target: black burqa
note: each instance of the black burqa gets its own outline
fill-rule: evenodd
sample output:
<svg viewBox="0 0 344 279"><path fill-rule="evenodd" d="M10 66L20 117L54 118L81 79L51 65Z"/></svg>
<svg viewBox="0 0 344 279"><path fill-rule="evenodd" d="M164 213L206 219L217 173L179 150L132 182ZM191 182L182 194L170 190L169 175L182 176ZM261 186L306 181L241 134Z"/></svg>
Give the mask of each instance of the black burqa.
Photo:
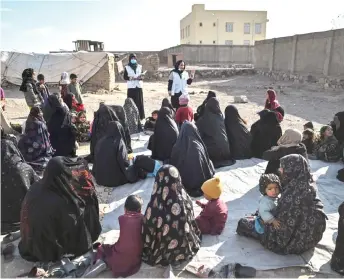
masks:
<svg viewBox="0 0 344 279"><path fill-rule="evenodd" d="M127 177L127 169L129 166L128 154L126 146L124 140L124 134L123 129L121 125L118 121L114 121L109 123L105 136L99 140L95 148L94 158L94 162L92 171L96 180L98 184L108 187L116 187L128 183L129 181Z"/></svg>
<svg viewBox="0 0 344 279"><path fill-rule="evenodd" d="M252 155L257 158L262 158L264 152L274 146L278 146L277 142L282 135L282 130L276 115L274 111L264 110L259 113L260 119L254 123L251 127L252 143L251 145Z"/></svg>
<svg viewBox="0 0 344 279"><path fill-rule="evenodd" d="M158 116L155 127L154 132L150 139L149 148L152 152L152 158L156 160L165 161L170 159L171 155L172 149L177 140L179 133L178 127L176 123L172 117L172 113L170 109L166 107L162 107L159 111Z"/></svg>
<svg viewBox="0 0 344 279"><path fill-rule="evenodd" d="M173 107L169 99L168 98L164 98L162 101L161 109L162 107L166 107L170 109L172 113L172 118L175 119L176 110Z"/></svg>
<svg viewBox="0 0 344 279"><path fill-rule="evenodd" d="M100 103L99 109L94 113L94 118L92 126L92 131L90 145L90 160L94 160L94 150L98 141L104 136L106 135L108 128L109 123L113 121L120 121L119 117L115 111L110 106L103 104L105 103ZM130 134L128 138L128 136L124 138L125 142L126 145L129 153L131 153L131 147ZM125 116L124 111L123 109L122 122L124 118L124 123L125 121Z"/></svg>
<svg viewBox="0 0 344 279"><path fill-rule="evenodd" d="M119 121L123 128L125 137L124 138L125 143L129 154L133 152L132 150L131 143L131 139L128 121L127 116L123 107L119 105L110 105L109 107L113 110L117 116ZM140 125L141 125L140 121L139 124Z"/></svg>
<svg viewBox="0 0 344 279"><path fill-rule="evenodd" d="M344 276L344 202L339 206L338 210L339 214L338 227L338 232L337 236L335 249L332 255L331 262L331 268L335 271Z"/></svg>
<svg viewBox="0 0 344 279"><path fill-rule="evenodd" d="M72 124L70 112L63 106L56 95L49 95L49 101L51 108L52 115L47 125L49 134L50 142L52 146L55 150L54 156L71 156L75 155L76 129L76 127Z"/></svg>
<svg viewBox="0 0 344 279"><path fill-rule="evenodd" d="M30 165L27 164L14 142L8 139L2 138L1 141L1 234L5 234L19 230L20 226L20 211L22 202L30 186L40 178L37 175Z"/></svg>
<svg viewBox="0 0 344 279"><path fill-rule="evenodd" d="M182 179L184 187L190 196L195 197L199 197L203 195L201 187L205 181L212 178L215 173L215 170L212 162L209 158L206 146L203 142L196 126L190 122L187 121L183 123L178 139L172 150L170 163L178 169Z"/></svg>
<svg viewBox="0 0 344 279"><path fill-rule="evenodd" d="M99 237L101 230L101 226L99 220L99 206L91 174L87 166L87 162L82 159L70 159L66 157L55 157L49 161L42 179L31 186L23 202L21 213L21 240L19 244L19 252L22 258L28 261L45 263L58 261L67 254L73 257L81 256L91 249L94 241Z"/></svg>
<svg viewBox="0 0 344 279"><path fill-rule="evenodd" d="M203 116L206 104L210 98L216 98L216 93L212 91L209 91L207 96L205 100L203 102L197 109L196 113L194 114L194 118L195 122L202 116Z"/></svg>
<svg viewBox="0 0 344 279"><path fill-rule="evenodd" d="M231 155L230 148L227 136L223 116L220 107L219 102L217 98L210 98L207 103L205 109L203 116L197 121L196 125L199 131L201 137L207 149L209 156L213 163L215 168L233 165L235 162Z"/></svg>
<svg viewBox="0 0 344 279"><path fill-rule="evenodd" d="M342 144L344 144L344 111L336 113L334 117L336 120L331 123L331 125L333 129L334 135L338 141ZM337 127L335 123L337 120L339 124L339 127Z"/></svg>
<svg viewBox="0 0 344 279"><path fill-rule="evenodd" d="M251 158L251 146L252 138L251 134L246 125L244 121L239 114L238 109L232 105L228 105L225 110L225 121L226 131L230 147L231 152L233 159L239 160L243 159L247 159Z"/></svg>

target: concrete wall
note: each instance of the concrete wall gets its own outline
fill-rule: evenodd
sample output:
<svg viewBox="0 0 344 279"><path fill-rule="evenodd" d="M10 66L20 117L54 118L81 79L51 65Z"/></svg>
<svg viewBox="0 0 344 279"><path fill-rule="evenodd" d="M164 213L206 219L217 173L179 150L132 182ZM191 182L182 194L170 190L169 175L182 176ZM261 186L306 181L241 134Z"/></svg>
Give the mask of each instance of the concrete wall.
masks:
<svg viewBox="0 0 344 279"><path fill-rule="evenodd" d="M115 63L114 56L108 56L108 62L103 65L99 70L97 73L84 83L83 87L87 90L92 91L96 91L100 89L111 90L115 89Z"/></svg>
<svg viewBox="0 0 344 279"><path fill-rule="evenodd" d="M344 77L344 29L337 29L324 32L311 33L267 40L259 41L255 43L254 54L254 65L257 70L276 72L283 72L291 74L309 75L313 75L317 77L325 76L338 77Z"/></svg>
<svg viewBox="0 0 344 279"><path fill-rule="evenodd" d="M172 54L182 54L186 63L191 64L213 64L236 63L252 63L253 57L253 47L249 46L238 46L216 45L181 45L163 50L159 54L161 64L167 64L168 56Z"/></svg>

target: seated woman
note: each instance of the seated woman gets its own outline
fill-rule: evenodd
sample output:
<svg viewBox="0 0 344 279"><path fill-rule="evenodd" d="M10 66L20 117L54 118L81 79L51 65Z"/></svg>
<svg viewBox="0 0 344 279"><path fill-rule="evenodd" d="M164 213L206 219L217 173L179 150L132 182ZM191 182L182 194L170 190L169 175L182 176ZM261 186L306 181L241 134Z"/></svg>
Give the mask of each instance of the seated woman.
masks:
<svg viewBox="0 0 344 279"><path fill-rule="evenodd" d="M123 108L125 112L126 117L128 122L129 131L130 135L138 133L142 130L142 127L139 112L137 107L135 103L132 98L127 98L125 101Z"/></svg>
<svg viewBox="0 0 344 279"><path fill-rule="evenodd" d="M76 99L75 100L75 95L71 93L69 93L65 96L64 101L68 107L70 111L75 111L77 113L83 111L85 111L85 108L83 104L78 103Z"/></svg>
<svg viewBox="0 0 344 279"><path fill-rule="evenodd" d="M213 163L215 168L233 165L236 161L232 159L232 155L230 151L230 147L227 136L223 116L220 108L219 101L215 98L210 98L207 103L205 109L203 116L197 121L196 125L199 131L201 137L207 149L210 158Z"/></svg>
<svg viewBox="0 0 344 279"><path fill-rule="evenodd" d="M64 157L56 157L50 160L45 171L42 179L31 186L22 204L20 229L21 231L21 240L18 247L21 257L28 261L46 263L59 261L68 254L74 257L80 256L92 249L93 242L99 237L101 230L101 226L99 220L99 206L91 174L84 159L71 159Z"/></svg>
<svg viewBox="0 0 344 279"><path fill-rule="evenodd" d="M214 176L215 172L213 164L209 157L206 146L203 142L196 126L190 122L187 121L183 123L178 139L172 150L170 163L178 169L185 189L191 197L199 197L203 195L201 188L204 182L208 180Z"/></svg>
<svg viewBox="0 0 344 279"><path fill-rule="evenodd" d="M195 114L194 113L194 118L195 122L202 116L203 116L205 109L207 103L209 99L214 98L216 98L216 93L212 91L209 91L207 96L205 100L203 102L198 108L197 106L197 110Z"/></svg>
<svg viewBox="0 0 344 279"><path fill-rule="evenodd" d="M192 201L185 191L179 174L177 169L170 165L164 165L158 172L155 181L150 201L147 206L143 225L142 234L144 242L142 257L143 261L152 266L160 264L164 266L178 264L193 258L200 248L201 242L201 233L196 223L194 215Z"/></svg>
<svg viewBox="0 0 344 279"><path fill-rule="evenodd" d="M344 143L344 111L343 111L335 114L334 119L331 123L332 128L334 133L334 135L339 142L339 143L343 145Z"/></svg>
<svg viewBox="0 0 344 279"><path fill-rule="evenodd" d="M246 125L247 125L246 121L242 119L236 107L232 105L228 105L225 110L225 121L226 131L233 159L238 160L247 159L251 158L251 146L252 138L251 134Z"/></svg>
<svg viewBox="0 0 344 279"><path fill-rule="evenodd" d="M338 210L339 214L338 227L338 234L337 236L335 249L332 255L331 262L331 268L336 272L337 272L343 276L344 276L344 202L339 206Z"/></svg>
<svg viewBox="0 0 344 279"><path fill-rule="evenodd" d="M69 109L67 105L63 100L60 93L59 93L56 92L51 95L49 95L46 103L45 103L43 108L42 108L44 120L45 120L47 124L48 124L55 109L56 104L55 103L57 97L57 99L64 108L65 110L69 111ZM54 98L53 96L54 94Z"/></svg>
<svg viewBox="0 0 344 279"><path fill-rule="evenodd" d="M256 121L251 127L252 142L251 145L252 155L257 158L262 158L264 152L274 146L276 146L279 139L282 135L282 130L275 113L271 111L267 110L262 110L264 111L259 112L260 120Z"/></svg>
<svg viewBox="0 0 344 279"><path fill-rule="evenodd" d="M313 149L313 153L311 157L309 158L314 159L321 160L327 162L338 162L342 155L342 150L338 141L333 134L333 131L331 126L323 126L320 130L320 136Z"/></svg>
<svg viewBox="0 0 344 279"><path fill-rule="evenodd" d="M162 107L159 112L154 131L154 134L150 137L149 142L148 149L152 150L152 158L156 160L165 161L169 160L171 156L172 149L178 138L179 132L176 122L172 118L172 113L170 109L166 107Z"/></svg>
<svg viewBox="0 0 344 279"><path fill-rule="evenodd" d="M301 144L302 136L301 132L295 129L287 129L280 139L278 140L277 145L268 150L263 153L263 159L269 161L264 174L268 174L272 173L278 175L278 170L280 167L280 159L286 155L295 154L299 154L308 160L307 150L305 146L302 142Z"/></svg>
<svg viewBox="0 0 344 279"><path fill-rule="evenodd" d="M77 130L77 134L76 136L77 142L86 142L90 141L90 120L89 122L86 118L86 114L84 111L80 111L77 115L75 125Z"/></svg>
<svg viewBox="0 0 344 279"><path fill-rule="evenodd" d="M22 202L30 186L35 182L39 180L39 178L31 166L26 163L22 155L13 141L7 137L5 135L1 129L1 172L2 170L1 179L1 234L7 234L19 230L20 226L20 211Z"/></svg>
<svg viewBox="0 0 344 279"><path fill-rule="evenodd" d="M72 123L71 116L70 112L66 110L58 99L57 95L50 95L49 98L52 110L52 115L50 120L48 123L48 131L50 135L50 142L52 146L55 150L54 156L75 156L76 152L75 144L76 140L76 127Z"/></svg>
<svg viewBox="0 0 344 279"><path fill-rule="evenodd" d="M50 143L48 130L43 117L41 109L38 107L32 107L26 122L24 134L19 141L18 147L25 160L37 171L43 171L46 166L48 162L52 157L54 152Z"/></svg>
<svg viewBox="0 0 344 279"><path fill-rule="evenodd" d="M265 105L265 109L271 110L272 111L276 113L278 121L281 122L283 121L285 113L283 108L281 107L279 103L276 99L277 95L275 91L272 89L268 89L267 92Z"/></svg>
<svg viewBox="0 0 344 279"><path fill-rule="evenodd" d="M121 125L118 121L113 121L108 124L106 133L103 138L98 141L95 148L94 157L94 162L92 170L94 176L98 184L108 187L115 187L123 185L127 183L131 180L128 174L127 168L130 166L129 162L127 149L124 140L124 133L123 129Z"/></svg>
<svg viewBox="0 0 344 279"><path fill-rule="evenodd" d="M168 98L164 98L162 101L161 109L163 107L169 108L171 110L172 114L172 118L175 119L176 111L173 107L169 99Z"/></svg>
<svg viewBox="0 0 344 279"><path fill-rule="evenodd" d="M323 205L317 196L315 185L313 183L309 165L306 159L300 155L293 154L285 156L281 160L282 187L281 195L274 213L274 217L279 221L279 228L269 225L265 225L263 234L259 235L254 228L255 218L251 216L239 220L237 230L237 234L245 236L260 239L261 244L267 249L278 254L295 254L299 255L310 249L314 248L320 241L326 228L326 216L323 210Z"/></svg>

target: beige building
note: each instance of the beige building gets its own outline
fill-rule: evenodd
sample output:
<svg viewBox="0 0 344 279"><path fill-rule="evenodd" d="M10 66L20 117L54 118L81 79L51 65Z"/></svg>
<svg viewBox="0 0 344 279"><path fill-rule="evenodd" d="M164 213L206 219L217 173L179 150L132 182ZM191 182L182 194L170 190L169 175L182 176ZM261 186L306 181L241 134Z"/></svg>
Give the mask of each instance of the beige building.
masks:
<svg viewBox="0 0 344 279"><path fill-rule="evenodd" d="M266 38L266 24L268 21L266 11L246 11L224 10L205 10L205 4L194 4L192 7L192 12L190 13L180 21L180 44L231 45L254 45L254 41L263 40Z"/></svg>

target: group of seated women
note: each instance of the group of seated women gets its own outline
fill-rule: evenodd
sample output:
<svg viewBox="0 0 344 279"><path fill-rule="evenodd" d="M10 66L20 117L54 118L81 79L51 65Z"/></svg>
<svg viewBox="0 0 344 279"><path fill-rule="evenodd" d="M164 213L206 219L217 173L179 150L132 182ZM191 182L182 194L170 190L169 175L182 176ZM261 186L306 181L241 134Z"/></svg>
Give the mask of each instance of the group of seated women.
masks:
<svg viewBox="0 0 344 279"><path fill-rule="evenodd" d="M260 120L253 124L250 132L235 106L227 106L223 117L217 97L207 98L198 111L196 124L186 121L179 128L175 123L173 111L167 104L160 109L150 144L153 156L137 156L134 161L129 154L132 153L130 134L141 130L136 124L135 110L131 110L130 101L125 108L118 106L109 106L101 103L93 121L89 159L93 164L92 172L98 184L110 187L115 187L141 179L156 176L151 197L142 220L142 241L139 256L145 262L151 265L177 264L192 259L201 247L202 234L197 224L190 196L198 197L204 194L201 188L206 181L214 177L215 168L232 165L237 160L254 157L263 158L269 161L265 174L277 174L281 177L280 190L281 194L274 215L279 227L264 223L264 231L262 235L255 231L255 216L239 219L237 234L259 240L264 247L278 254L300 254L316 246L321 239L326 227L326 217L311 176L306 146L300 132L294 129L287 129L283 135L280 125L285 113L276 100L276 95L268 91L266 109L260 113ZM64 108L58 96L52 94L48 100L51 107L49 120L46 125L39 108L32 108L28 118L24 136L18 144L12 139L2 134L2 172L2 196L6 195L6 203L2 198L2 234L17 230L20 226L21 236L19 251L24 259L34 262L55 262L66 255L79 256L92 249L93 242L100 236L99 207L91 172L85 159L73 158L75 139L71 116ZM338 238L331 265L334 270L343 274L344 267L342 225L344 216L343 205L339 208L340 216ZM320 142L333 143L332 128L340 139L342 115L336 114L333 125L320 130ZM34 170L37 165L45 167L43 178L39 179ZM127 222L133 222L134 213L128 206L125 213ZM119 253L119 244L109 250L103 246L103 252ZM313 148L319 154L323 145ZM16 187L15 199L10 198L14 192L12 187ZM126 115L132 112L130 125ZM325 154L323 159L330 158Z"/></svg>

